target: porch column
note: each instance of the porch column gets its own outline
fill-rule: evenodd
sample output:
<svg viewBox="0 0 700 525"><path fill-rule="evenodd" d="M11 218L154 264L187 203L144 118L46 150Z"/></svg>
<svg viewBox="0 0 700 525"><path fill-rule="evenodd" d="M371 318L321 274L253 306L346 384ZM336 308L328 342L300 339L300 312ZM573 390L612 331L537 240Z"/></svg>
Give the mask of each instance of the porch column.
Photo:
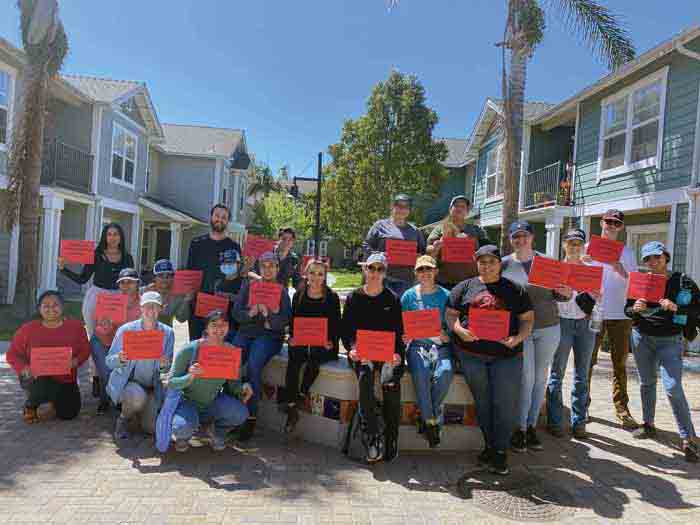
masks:
<svg viewBox="0 0 700 525"><path fill-rule="evenodd" d="M134 260L137 271L140 267L140 252L139 248L140 244L140 233L141 229L140 224L140 214L137 210L137 212L133 214L131 230L130 249L131 254Z"/></svg>
<svg viewBox="0 0 700 525"><path fill-rule="evenodd" d="M84 235L86 240L91 240L95 241L97 236L96 231L96 204L94 203L87 206L86 214L85 231Z"/></svg>
<svg viewBox="0 0 700 525"><path fill-rule="evenodd" d="M177 270L180 266L180 256L182 240L182 226L180 223L172 222L170 224L170 253L169 257L171 262Z"/></svg>
<svg viewBox="0 0 700 525"><path fill-rule="evenodd" d="M695 187L691 188L687 188L686 191L688 198L688 230L687 234L686 265L686 270L691 277L697 281L700 277L700 255L698 252L700 249L700 221L700 188Z"/></svg>
<svg viewBox="0 0 700 525"><path fill-rule="evenodd" d="M531 133L531 126L527 125L524 126L523 135L521 157L521 170L519 178L519 212L524 208L525 201L525 197L524 193L526 188L526 179L529 168Z"/></svg>
<svg viewBox="0 0 700 525"><path fill-rule="evenodd" d="M64 199L58 197L53 194L47 194L42 198L43 206L43 215L40 245L40 268L38 288L40 293L46 290L56 288L57 265L57 259L59 254L61 215L64 208Z"/></svg>
<svg viewBox="0 0 700 525"><path fill-rule="evenodd" d="M560 234L563 223L563 218L558 216L554 216L546 218L546 252L547 256L555 259L559 259L560 249Z"/></svg>

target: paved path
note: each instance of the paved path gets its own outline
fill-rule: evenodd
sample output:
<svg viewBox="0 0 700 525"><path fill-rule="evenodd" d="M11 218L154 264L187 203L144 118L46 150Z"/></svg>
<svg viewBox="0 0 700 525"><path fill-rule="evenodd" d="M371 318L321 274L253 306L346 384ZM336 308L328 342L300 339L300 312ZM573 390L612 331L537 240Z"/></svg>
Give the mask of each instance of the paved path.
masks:
<svg viewBox="0 0 700 525"><path fill-rule="evenodd" d="M207 448L192 449L186 455L157 456L147 440L136 440L118 449L110 437L111 418L95 416L96 403L88 396L80 418L71 422L50 421L28 427L20 419L22 396L10 369L0 360L0 523L24 522L31 523L284 523L307 524L343 523L368 524L427 524L502 523L510 518L522 521L562 521L588 524L616 520L632 523L696 523L700 516L700 465L686 465L679 451L667 445L675 442L675 426L664 395L659 391L658 426L662 429L661 442L638 442L614 424L610 393L611 364L604 353L594 375L593 423L589 425L591 439L579 442L545 437L545 452L513 456L513 476L496 481L476 467L474 454L459 455L445 454L402 456L395 463L370 468L345 459L335 450L298 442L286 442L281 435L265 431L247 448L214 454ZM700 375L687 373L685 381L695 423L700 426ZM633 415L640 415L637 375L633 372L629 379ZM465 483L457 482L466 474Z"/></svg>

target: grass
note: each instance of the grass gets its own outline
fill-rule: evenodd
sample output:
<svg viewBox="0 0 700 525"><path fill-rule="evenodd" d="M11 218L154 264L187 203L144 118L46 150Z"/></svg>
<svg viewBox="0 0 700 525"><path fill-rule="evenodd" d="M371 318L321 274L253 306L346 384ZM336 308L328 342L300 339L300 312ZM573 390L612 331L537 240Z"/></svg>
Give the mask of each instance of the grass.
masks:
<svg viewBox="0 0 700 525"><path fill-rule="evenodd" d="M356 288L362 285L362 274L360 270L336 269L331 269L330 273L336 278L336 282L333 284L333 288L337 289L342 288Z"/></svg>
<svg viewBox="0 0 700 525"><path fill-rule="evenodd" d="M29 320L17 318L14 314L12 305L2 305L0 308L0 341L7 341L11 340L17 330L22 324ZM81 306L81 302L77 301L67 301L65 305L65 316L68 318L82 320Z"/></svg>

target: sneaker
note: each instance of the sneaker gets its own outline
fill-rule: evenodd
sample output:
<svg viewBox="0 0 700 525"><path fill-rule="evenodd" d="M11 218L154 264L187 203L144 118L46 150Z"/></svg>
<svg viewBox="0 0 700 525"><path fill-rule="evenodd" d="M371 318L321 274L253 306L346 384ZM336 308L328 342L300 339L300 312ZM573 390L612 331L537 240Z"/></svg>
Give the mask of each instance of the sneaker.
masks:
<svg viewBox="0 0 700 525"><path fill-rule="evenodd" d="M23 418L24 422L28 424L32 424L38 422L39 420L36 408L25 407L23 411Z"/></svg>
<svg viewBox="0 0 700 525"><path fill-rule="evenodd" d="M440 426L436 424L427 424L426 427L425 436L431 449L434 449L440 446L441 441L440 436Z"/></svg>
<svg viewBox="0 0 700 525"><path fill-rule="evenodd" d="M513 434L511 441L511 447L513 451L518 452L525 452L527 449L527 438L525 432L521 430L516 430Z"/></svg>
<svg viewBox="0 0 700 525"><path fill-rule="evenodd" d="M378 436L376 435L369 438L369 442L367 446L367 452L366 459L368 463L374 463L379 461L383 458L382 443Z"/></svg>
<svg viewBox="0 0 700 525"><path fill-rule="evenodd" d="M636 429L632 434L635 439L652 439L656 437L656 431L655 426L645 423L640 427Z"/></svg>
<svg viewBox="0 0 700 525"><path fill-rule="evenodd" d="M696 444L692 442L688 442L683 446L683 450L685 457L685 461L693 463L697 463L700 458L700 454L698 448Z"/></svg>
<svg viewBox="0 0 700 525"><path fill-rule="evenodd" d="M639 423L628 413L620 413L622 414L617 414L617 418L620 423L624 429L629 430L634 430L640 428Z"/></svg>
<svg viewBox="0 0 700 525"><path fill-rule="evenodd" d="M97 411L97 416L106 414L109 410L110 409L110 405L108 401L102 401L98 404Z"/></svg>
<svg viewBox="0 0 700 525"><path fill-rule="evenodd" d="M526 437L527 447L533 450L539 451L544 449L542 443L539 439L533 426L529 426L527 430Z"/></svg>
<svg viewBox="0 0 700 525"><path fill-rule="evenodd" d="M216 433L212 425L208 430L208 435L211 447L214 452L219 452L225 450L226 446L226 442L225 435L221 436Z"/></svg>
<svg viewBox="0 0 700 525"><path fill-rule="evenodd" d="M254 417L249 417L243 425L241 425L238 435L238 442L244 442L250 440L253 436L255 429L257 419Z"/></svg>
<svg viewBox="0 0 700 525"><path fill-rule="evenodd" d="M581 423L574 426L573 426L572 430L572 434L575 439L580 439L578 440L586 439L588 438L588 434L586 430L586 425L585 423Z"/></svg>
<svg viewBox="0 0 700 525"><path fill-rule="evenodd" d="M491 461L489 467L489 472L500 475L508 475L510 472L508 465L506 452L502 451L497 451L492 454Z"/></svg>
<svg viewBox="0 0 700 525"><path fill-rule="evenodd" d="M126 440L130 439L131 435L128 428L128 419L127 419L120 415L116 421L114 435L115 440Z"/></svg>
<svg viewBox="0 0 700 525"><path fill-rule="evenodd" d="M489 447L485 447L482 451L477 458L478 465L481 467L486 467L490 466L493 454L493 450Z"/></svg>
<svg viewBox="0 0 700 525"><path fill-rule="evenodd" d="M287 419L284 431L288 434L294 432L296 426L299 420L299 416L297 408L295 404L289 404L287 408Z"/></svg>
<svg viewBox="0 0 700 525"><path fill-rule="evenodd" d="M564 437L564 433L561 428L560 426L551 425L547 425L547 432L551 435L557 438L561 438Z"/></svg>
<svg viewBox="0 0 700 525"><path fill-rule="evenodd" d="M101 394L101 385L99 376L93 376L92 381L92 394L93 398L98 399L100 398Z"/></svg>
<svg viewBox="0 0 700 525"><path fill-rule="evenodd" d="M175 444L175 449L176 451L181 453L186 452L189 448L189 441L187 440L181 439L179 440L174 438L174 436L173 435L173 440Z"/></svg>
<svg viewBox="0 0 700 525"><path fill-rule="evenodd" d="M398 442L398 436L395 437L387 435L385 439L385 445L384 458L385 462L391 462L397 459L399 455Z"/></svg>

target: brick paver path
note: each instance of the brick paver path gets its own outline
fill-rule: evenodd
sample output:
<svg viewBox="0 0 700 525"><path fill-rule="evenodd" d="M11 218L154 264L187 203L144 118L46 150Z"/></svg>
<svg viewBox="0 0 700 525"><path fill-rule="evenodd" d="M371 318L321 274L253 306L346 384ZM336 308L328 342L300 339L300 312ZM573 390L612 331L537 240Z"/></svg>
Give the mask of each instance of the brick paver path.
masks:
<svg viewBox="0 0 700 525"><path fill-rule="evenodd" d="M337 450L286 440L272 431L262 431L246 449L213 454L208 447L192 449L186 454L158 456L147 439L136 439L118 448L111 439L111 418L95 416L96 405L84 386L85 405L79 418L71 422L48 421L31 427L21 422L20 409L23 398L12 371L0 357L0 523L275 523L460 524L505 522L508 518L593 523L620 520L631 523L697 523L700 518L700 466L685 464L679 450L668 446L676 443L675 425L664 394L659 390L657 426L662 429L660 442L638 442L614 423L610 392L611 365L605 353L595 373L589 441L558 440L544 435L545 451L512 456L513 475L498 489L490 476L476 469L475 453L401 456L394 464L368 467L343 458ZM686 373L685 384L695 423L700 426L700 375ZM636 372L630 374L631 410L635 416L641 416ZM458 482L465 473L471 492L465 500Z"/></svg>

